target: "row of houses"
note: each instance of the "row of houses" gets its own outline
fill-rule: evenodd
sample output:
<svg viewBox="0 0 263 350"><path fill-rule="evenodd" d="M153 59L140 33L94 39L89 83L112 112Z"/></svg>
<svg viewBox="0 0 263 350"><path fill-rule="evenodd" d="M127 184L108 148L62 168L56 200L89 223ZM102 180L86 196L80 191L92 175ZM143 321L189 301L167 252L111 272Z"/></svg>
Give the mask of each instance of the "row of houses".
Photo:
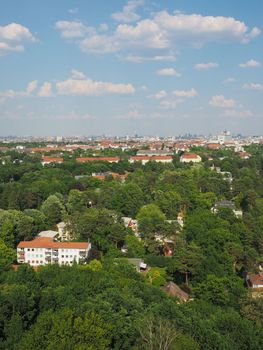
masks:
<svg viewBox="0 0 263 350"><path fill-rule="evenodd" d="M173 159L173 155L135 155L137 156L132 156L128 159L129 163L141 162L143 165L150 161L154 161L164 163L172 163ZM75 160L80 163L87 163L97 161L103 161L111 163L118 163L122 159L119 157L79 157ZM184 153L180 158L180 162L188 163L192 162L193 163L197 163L203 161L199 155L192 153ZM41 162L43 166L49 164L60 164L64 162L64 158L60 157L43 156Z"/></svg>

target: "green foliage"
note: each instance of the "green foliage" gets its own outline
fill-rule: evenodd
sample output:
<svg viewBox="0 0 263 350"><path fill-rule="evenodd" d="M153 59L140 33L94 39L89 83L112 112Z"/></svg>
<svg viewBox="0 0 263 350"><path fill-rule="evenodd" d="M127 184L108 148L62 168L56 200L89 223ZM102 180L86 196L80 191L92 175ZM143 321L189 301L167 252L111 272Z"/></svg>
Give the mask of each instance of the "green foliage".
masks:
<svg viewBox="0 0 263 350"><path fill-rule="evenodd" d="M7 162L0 169L0 349L152 349L257 350L263 348L262 298L251 298L244 283L246 274L259 271L258 266L263 263L263 145L255 145L247 147L252 156L249 160L243 160L230 149L211 151L201 147L195 150L201 155L204 162L197 167L180 163L177 155L172 164L149 162L144 166L140 163L129 164L127 155L136 153L135 149L127 151L115 150L76 150L73 157L65 153L64 164L42 167L38 156L10 151L0 155ZM20 266L16 272L9 266L15 261L17 244L22 240L33 239L41 230L52 229L63 219L76 240L91 241L92 253L86 265L69 267L49 266L40 268L38 272L26 265ZM168 296L159 288L171 279L189 293L192 301L179 304L177 299ZM120 156L123 160L116 165L105 162L75 163L74 156L91 156L94 152L98 155ZM237 219L231 209L220 209L216 215L210 211L216 200L231 199L238 208L243 210L243 218ZM130 173L125 184L108 176L103 182L90 176L94 172L107 172ZM139 239L122 224L121 216L128 216L139 221ZM138 274L134 267L127 262L127 258L142 258L151 268L145 273ZM231 173L233 177L232 184L219 173L209 168L213 165ZM179 211L184 217L184 226L180 228L176 221ZM165 258L163 249L168 246L173 252L173 256ZM127 254L120 251L123 246L127 247ZM16 159L24 161L12 163Z"/></svg>
<svg viewBox="0 0 263 350"><path fill-rule="evenodd" d="M146 276L147 281L152 284L159 287L164 285L166 282L167 278L167 274L165 269L164 268L152 267L148 272Z"/></svg>
<svg viewBox="0 0 263 350"><path fill-rule="evenodd" d="M16 251L13 249L7 246L6 245L1 239L0 242L0 271L5 268L12 264L15 261L16 257Z"/></svg>
<svg viewBox="0 0 263 350"><path fill-rule="evenodd" d="M144 245L142 241L141 241L136 237L132 235L127 235L125 238L125 243L128 249L128 254L127 252L128 257L133 258L137 257L140 258L144 257L145 253Z"/></svg>
<svg viewBox="0 0 263 350"><path fill-rule="evenodd" d="M58 223L62 220L63 216L65 213L65 209L63 204L61 200L55 195L50 195L43 203L41 207L41 210L43 213L47 218L51 225L57 224Z"/></svg>

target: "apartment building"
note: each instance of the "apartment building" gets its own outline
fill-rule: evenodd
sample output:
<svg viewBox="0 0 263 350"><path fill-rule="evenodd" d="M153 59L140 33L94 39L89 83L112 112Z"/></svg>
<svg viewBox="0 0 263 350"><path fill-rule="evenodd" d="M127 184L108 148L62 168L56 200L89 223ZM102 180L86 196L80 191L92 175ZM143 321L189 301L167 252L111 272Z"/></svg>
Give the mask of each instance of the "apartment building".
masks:
<svg viewBox="0 0 263 350"><path fill-rule="evenodd" d="M60 242L54 241L53 237L38 237L33 240L29 241L22 241L18 244L17 251L17 259L18 263L27 263L32 266L47 265L47 264L72 265L75 261L77 264L81 264L85 262L91 248L91 244L88 242Z"/></svg>

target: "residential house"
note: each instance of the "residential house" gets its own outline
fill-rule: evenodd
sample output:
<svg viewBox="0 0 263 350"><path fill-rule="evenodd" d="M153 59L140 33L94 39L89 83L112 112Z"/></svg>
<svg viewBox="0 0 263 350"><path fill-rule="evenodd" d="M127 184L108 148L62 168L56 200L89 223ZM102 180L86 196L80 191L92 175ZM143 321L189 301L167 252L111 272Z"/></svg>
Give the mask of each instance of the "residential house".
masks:
<svg viewBox="0 0 263 350"><path fill-rule="evenodd" d="M242 218L243 214L242 210L236 208L234 203L232 201L226 200L220 200L222 201L217 201L213 207L212 206L211 210L213 213L217 213L221 208L227 208L231 210L237 218Z"/></svg>
<svg viewBox="0 0 263 350"><path fill-rule="evenodd" d="M186 163L190 163L190 162L194 163L198 163L202 161L201 157L199 155L192 153L187 153L183 154L180 158L180 162Z"/></svg>
<svg viewBox="0 0 263 350"><path fill-rule="evenodd" d="M164 163L172 163L173 159L173 157L171 156L133 156L129 158L129 162L132 163L137 162L135 161L140 161L144 166L147 162L151 161L154 161Z"/></svg>
<svg viewBox="0 0 263 350"><path fill-rule="evenodd" d="M49 164L56 163L54 164L59 164L63 163L64 159L60 157L53 157L47 156L43 156L41 164L44 166L44 165Z"/></svg>
<svg viewBox="0 0 263 350"><path fill-rule="evenodd" d="M95 161L103 161L111 163L117 163L121 160L120 159L119 157L79 157L81 158L76 158L76 161L82 163L90 162Z"/></svg>
<svg viewBox="0 0 263 350"><path fill-rule="evenodd" d="M260 274L256 274L248 275L247 278L248 284L253 288L263 288L263 273L258 273Z"/></svg>
<svg viewBox="0 0 263 350"><path fill-rule="evenodd" d="M67 265L72 265L74 262L78 264L85 263L92 245L88 242L56 242L53 238L49 237L38 237L33 240L29 241L22 241L18 244L17 249L17 259L18 263L27 263L32 266L36 266L52 264Z"/></svg>

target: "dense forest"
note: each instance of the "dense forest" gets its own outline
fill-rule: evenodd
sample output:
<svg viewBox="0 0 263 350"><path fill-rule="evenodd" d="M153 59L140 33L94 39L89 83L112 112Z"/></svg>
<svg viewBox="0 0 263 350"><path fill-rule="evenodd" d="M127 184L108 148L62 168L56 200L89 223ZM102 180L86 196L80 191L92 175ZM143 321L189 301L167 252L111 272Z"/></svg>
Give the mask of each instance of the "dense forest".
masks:
<svg viewBox="0 0 263 350"><path fill-rule="evenodd" d="M222 350L263 349L263 294L256 299L245 281L248 273L258 273L263 259L263 145L252 145L246 149L252 156L248 159L242 159L231 150L207 150L199 147L192 150L202 156L202 164L182 164L176 154L172 164L149 162L144 166L139 162L129 164L127 152L110 151L110 155L122 156L119 163L96 162L76 163L74 159L80 155L81 150L76 150L74 156L64 155L65 161L61 164L42 166L39 156L13 151L0 153L0 266L0 349L32 350L53 349L101 350L105 349ZM40 267L37 271L25 264L14 270L16 259L16 246L20 241L33 239L40 231L54 229L59 221L64 221L76 241L91 241L92 250L86 265L61 266L53 265ZM164 292L162 288L168 281L173 281L191 296L189 301L184 303ZM211 208L220 200L231 200L236 209L242 211L242 218L236 216L230 208L224 207L212 213ZM128 258L141 258L151 267L146 273L140 273L128 262ZM123 226L122 216L138 219L139 237L135 235L131 228ZM165 256L164 245L157 237L168 238L174 242L172 256ZM128 174L125 182L115 179L110 173ZM91 177L92 173L107 173L104 181ZM177 221L178 213L183 217L184 224L180 226ZM224 171L232 174L232 180L224 179Z"/></svg>

